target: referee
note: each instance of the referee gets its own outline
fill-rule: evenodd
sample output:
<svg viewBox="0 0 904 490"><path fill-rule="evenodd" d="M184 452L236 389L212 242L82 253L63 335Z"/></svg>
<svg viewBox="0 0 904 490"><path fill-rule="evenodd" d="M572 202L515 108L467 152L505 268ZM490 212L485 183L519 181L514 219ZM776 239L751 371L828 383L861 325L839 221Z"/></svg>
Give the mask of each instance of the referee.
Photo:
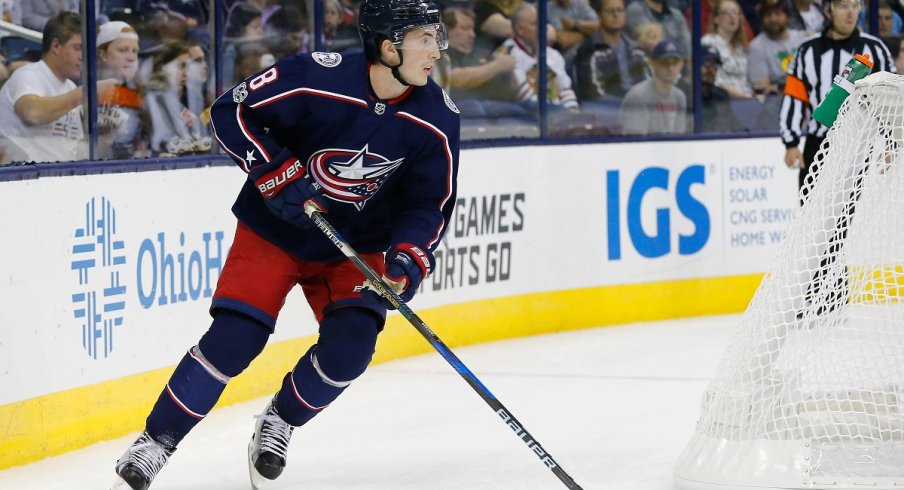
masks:
<svg viewBox="0 0 904 490"><path fill-rule="evenodd" d="M800 169L798 181L799 189L803 189L803 185L818 150L829 128L813 120L810 114L823 100L831 87L834 77L842 71L854 54L867 54L874 62L874 71L888 71L896 74L894 59L880 38L861 32L857 26L862 7L860 0L829 0L824 3L828 26L821 34L812 36L803 41L788 67L780 117L780 129L782 141L786 147L785 162L788 167ZM799 146L802 134L807 136L802 155ZM801 193L801 203L807 196Z"/></svg>

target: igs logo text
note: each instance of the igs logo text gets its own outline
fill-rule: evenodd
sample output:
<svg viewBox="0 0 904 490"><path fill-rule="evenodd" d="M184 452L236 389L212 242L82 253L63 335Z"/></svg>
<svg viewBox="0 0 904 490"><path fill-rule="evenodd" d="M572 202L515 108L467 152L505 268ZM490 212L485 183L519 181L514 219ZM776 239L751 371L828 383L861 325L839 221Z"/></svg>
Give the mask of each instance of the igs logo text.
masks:
<svg viewBox="0 0 904 490"><path fill-rule="evenodd" d="M660 167L649 167L644 169L631 181L622 178L620 170L611 170L606 173L607 228L608 260L613 261L622 259L623 231L627 231L627 242L641 256L647 258L661 257L673 252L673 218L676 212L692 223L694 229L691 233L677 232L677 254L682 255L691 255L701 250L706 244L710 235L710 216L704 204L690 193L693 186L705 186L705 168L701 165L692 165L678 172ZM655 208L653 218L654 226L645 228L643 217L645 202L647 206L663 203L668 205Z"/></svg>

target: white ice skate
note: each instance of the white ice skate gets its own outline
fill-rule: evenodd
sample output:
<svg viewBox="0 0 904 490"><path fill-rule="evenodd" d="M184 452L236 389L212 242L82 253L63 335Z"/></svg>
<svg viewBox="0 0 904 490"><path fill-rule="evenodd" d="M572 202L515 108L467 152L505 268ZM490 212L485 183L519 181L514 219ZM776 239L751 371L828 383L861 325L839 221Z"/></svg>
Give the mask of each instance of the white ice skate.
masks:
<svg viewBox="0 0 904 490"><path fill-rule="evenodd" d="M286 464L288 447L294 427L285 422L278 414L274 406L275 398L267 407L264 412L256 417L257 421L254 432L248 446L248 460L250 481L253 489L258 490L269 481L275 480L282 472Z"/></svg>
<svg viewBox="0 0 904 490"><path fill-rule="evenodd" d="M154 440L147 432L143 432L139 438L129 447L117 462L116 467L117 480L111 490L146 490L162 467L166 464L175 449L166 447Z"/></svg>

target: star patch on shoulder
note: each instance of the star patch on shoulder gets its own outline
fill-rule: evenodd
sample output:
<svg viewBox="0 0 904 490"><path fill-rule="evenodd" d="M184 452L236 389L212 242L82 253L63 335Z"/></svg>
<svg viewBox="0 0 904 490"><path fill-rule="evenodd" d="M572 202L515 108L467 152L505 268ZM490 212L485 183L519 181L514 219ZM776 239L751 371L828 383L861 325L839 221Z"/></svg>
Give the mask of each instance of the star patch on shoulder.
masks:
<svg viewBox="0 0 904 490"><path fill-rule="evenodd" d="M448 108L455 113L460 114L459 110L445 90L442 90L444 101Z"/></svg>
<svg viewBox="0 0 904 490"><path fill-rule="evenodd" d="M331 68L337 66L341 63L342 59L342 55L338 53L328 52L312 52L312 57L317 63L325 67Z"/></svg>

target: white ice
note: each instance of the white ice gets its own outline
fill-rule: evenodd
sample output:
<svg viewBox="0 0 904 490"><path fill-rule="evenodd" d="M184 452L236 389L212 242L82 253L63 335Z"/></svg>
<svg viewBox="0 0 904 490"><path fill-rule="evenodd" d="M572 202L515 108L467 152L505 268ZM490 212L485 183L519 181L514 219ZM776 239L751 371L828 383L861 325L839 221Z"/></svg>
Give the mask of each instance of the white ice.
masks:
<svg viewBox="0 0 904 490"><path fill-rule="evenodd" d="M694 429L700 398L739 317L720 316L582 330L459 348L453 350L570 475L585 489L638 490L670 490L675 461ZM437 353L373 366L328 409L293 435L287 469L265 490L292 489L339 490L467 490L549 489L566 488ZM217 409L186 438L150 490L248 490L246 447L254 422L253 415L263 410L268 398ZM6 490L109 489L113 481L113 463L138 434L132 435L24 466L0 471L0 488Z"/></svg>

